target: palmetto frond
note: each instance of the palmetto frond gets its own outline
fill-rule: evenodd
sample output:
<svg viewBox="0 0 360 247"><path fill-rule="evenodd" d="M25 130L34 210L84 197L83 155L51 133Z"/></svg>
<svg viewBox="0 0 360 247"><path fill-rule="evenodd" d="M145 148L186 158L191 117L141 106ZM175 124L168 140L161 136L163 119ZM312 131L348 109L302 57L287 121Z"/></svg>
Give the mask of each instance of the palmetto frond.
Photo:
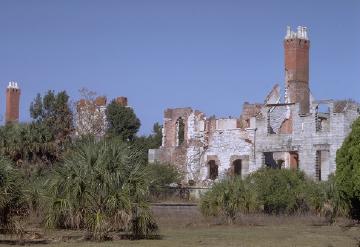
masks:
<svg viewBox="0 0 360 247"><path fill-rule="evenodd" d="M107 236L102 231L106 233L111 230L133 230L131 226L134 216L134 207L139 208L142 213L141 219L141 236L146 236L155 231L143 228L145 220L149 220L155 225L150 212L147 208L148 183L146 177L146 172L142 164L134 162L133 154L128 145L120 141L114 140L95 141L90 139L84 142L81 142L72 149L64 159L64 163L60 165L53 175L52 179L48 181L48 185L50 193L51 203L47 219L47 226L54 226L76 228L86 228L93 233L93 239L104 238Z"/></svg>

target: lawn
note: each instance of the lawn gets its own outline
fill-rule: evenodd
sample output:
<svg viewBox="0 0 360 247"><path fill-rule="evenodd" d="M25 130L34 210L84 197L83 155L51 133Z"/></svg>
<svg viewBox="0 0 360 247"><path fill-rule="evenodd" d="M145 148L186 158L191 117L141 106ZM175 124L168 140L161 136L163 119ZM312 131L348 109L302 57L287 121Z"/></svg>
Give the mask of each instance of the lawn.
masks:
<svg viewBox="0 0 360 247"><path fill-rule="evenodd" d="M360 242L360 227L322 226L313 226L301 224L292 224L294 225L264 226L197 226L164 228L161 232L163 237L163 240L150 240L132 241L126 240L112 241L100 243L96 242L82 242L72 241L66 242L62 241L40 246L52 247L53 246L73 247L98 246L126 246L149 247L188 247L201 246L212 247L228 247L235 246L258 247L305 246L325 246L323 247L338 246L344 247L349 246L359 246Z"/></svg>
<svg viewBox="0 0 360 247"><path fill-rule="evenodd" d="M303 246L322 246L327 247L334 246L339 246L343 247L350 246L359 246L360 236L360 230L358 227L342 228L338 226L318 226L296 225L282 225L278 226L223 226L201 227L169 228L162 230L163 240L150 240L132 241L124 240L109 242L98 243L94 242L64 242L45 245L49 247L56 246L72 247L93 246L126 246L149 247L185 247L204 246L229 247L233 246L260 247Z"/></svg>
<svg viewBox="0 0 360 247"><path fill-rule="evenodd" d="M328 225L323 218L312 216L296 216L288 217L284 216L248 215L242 216L238 223L230 226L218 224L222 221L218 219L209 219L202 217L196 207L184 207L174 208L161 207L153 209L160 225L161 240L142 240L138 241L122 240L103 242L91 242L79 241L83 234L81 231L74 231L62 230L41 232L45 239L51 240L50 244L36 246L52 247L59 246L67 247L104 246L168 247L192 247L196 246L217 247L227 247L236 246L257 247L322 246L326 247L337 246L343 247L352 246L360 246L360 225L351 226L349 221L339 219L335 225ZM0 235L0 240L5 236Z"/></svg>

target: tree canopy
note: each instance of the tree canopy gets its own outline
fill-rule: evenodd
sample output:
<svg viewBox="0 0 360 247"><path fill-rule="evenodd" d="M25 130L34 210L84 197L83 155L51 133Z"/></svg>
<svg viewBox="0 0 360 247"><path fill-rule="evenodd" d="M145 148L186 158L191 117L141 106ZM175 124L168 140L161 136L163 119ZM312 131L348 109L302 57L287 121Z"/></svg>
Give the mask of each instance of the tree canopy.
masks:
<svg viewBox="0 0 360 247"><path fill-rule="evenodd" d="M19 164L24 163L32 163L51 164L59 160L62 154L65 150L65 146L70 142L73 131L73 118L71 109L69 103L69 97L65 91L59 92L57 94L50 90L43 96L38 94L30 106L30 114L33 120L31 123L12 124L0 127L0 155L5 156Z"/></svg>
<svg viewBox="0 0 360 247"><path fill-rule="evenodd" d="M112 137L116 136L121 138L124 141L130 141L134 140L135 136L139 129L141 124L139 119L137 117L132 108L123 106L114 100L107 106L106 112L106 116L108 124L107 134Z"/></svg>
<svg viewBox="0 0 360 247"><path fill-rule="evenodd" d="M360 220L360 118L354 122L352 126L352 130L348 136L343 143L341 148L337 151L336 162L337 166L336 173L336 184L342 199L347 202L350 210L350 215L354 218Z"/></svg>
<svg viewBox="0 0 360 247"><path fill-rule="evenodd" d="M54 91L50 90L43 96L38 94L30 106L30 114L33 119L33 122L39 124L44 124L50 131L59 142L63 142L69 139L71 134L73 130L73 116L69 102L69 97L66 92L67 91L62 91L56 94Z"/></svg>

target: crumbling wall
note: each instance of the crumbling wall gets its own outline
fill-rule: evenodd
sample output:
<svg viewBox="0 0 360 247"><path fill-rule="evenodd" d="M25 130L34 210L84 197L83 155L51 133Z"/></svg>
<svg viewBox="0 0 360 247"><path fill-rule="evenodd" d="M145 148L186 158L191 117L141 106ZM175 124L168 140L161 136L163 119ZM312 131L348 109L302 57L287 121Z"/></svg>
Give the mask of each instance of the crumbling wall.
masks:
<svg viewBox="0 0 360 247"><path fill-rule="evenodd" d="M166 162L173 164L186 174L185 179L186 182L190 180L198 181L200 169L198 168L201 164L201 156L206 145L207 139L206 135L207 131L206 130L207 124L205 116L202 112L194 110L190 108L178 108L174 109L167 109L164 113L163 138L162 146L156 151L150 151L149 154L153 161ZM179 143L179 133L178 122L180 118L184 125L184 139L183 143Z"/></svg>
<svg viewBox="0 0 360 247"><path fill-rule="evenodd" d="M247 132L241 129L230 129L226 130L216 130L209 141L209 146L205 153L205 160L207 160L207 157L217 155L219 162L219 178L222 178L228 174L231 170L231 161L233 157L237 155L243 157L247 157L246 160L244 158L244 167L248 167L249 158L253 152L253 142L249 138L249 136ZM207 166L206 164L201 168L204 170L201 174L206 174ZM244 169L243 174L247 174L249 169ZM207 177L202 177L202 180L209 178Z"/></svg>
<svg viewBox="0 0 360 247"><path fill-rule="evenodd" d="M76 132L75 132L77 136L86 135L92 135L96 137L100 137L105 135L107 124L105 110L106 110L107 98L104 96L100 96L94 99L81 99L77 102L76 107L75 124Z"/></svg>
<svg viewBox="0 0 360 247"><path fill-rule="evenodd" d="M189 108L177 108L175 109L169 109L165 110L164 114L163 135L163 146L167 148L172 147L176 147L177 145L177 122L180 118L184 121L185 125L185 134L184 132L185 139L184 141L186 144L187 140L187 132L188 128L187 124L187 120L193 109Z"/></svg>
<svg viewBox="0 0 360 247"><path fill-rule="evenodd" d="M99 96L95 98L89 96L89 97L81 99L76 103L75 126L75 135L79 136L84 135L92 135L99 138L105 135L108 123L106 117L106 113L105 113L108 101L106 96ZM128 105L128 101L126 97L116 97L115 102L122 106L127 107Z"/></svg>
<svg viewBox="0 0 360 247"><path fill-rule="evenodd" d="M260 112L262 108L263 104L255 103L256 104L251 104L247 102L246 101L243 105L242 111L238 124L237 128L249 128L250 126L250 119L253 117L257 116Z"/></svg>
<svg viewBox="0 0 360 247"><path fill-rule="evenodd" d="M208 143L208 139L206 129L206 119L203 113L197 111L193 111L189 116L187 122L187 135L188 143L186 153L186 163L187 181L191 180L195 181L198 185L202 179L201 168L203 161L203 156L204 152L207 147Z"/></svg>
<svg viewBox="0 0 360 247"><path fill-rule="evenodd" d="M239 127L239 119L233 118L216 119L215 117L206 118L204 114L198 111L194 111L189 108L169 109L165 111L164 126L164 145L157 151L152 153L158 160L170 162L183 170L186 175L185 182L192 180L198 185L210 186L214 181L210 177L209 162L215 162L217 166L218 179L234 173L233 163L237 160L241 160L241 176L245 176L265 165L266 161L270 156L275 165L279 165L283 168L292 169L299 169L303 171L309 176L314 178L319 177L316 165L318 160L317 154L322 153L320 160L321 164L320 173L321 180L326 180L330 173L335 172L336 166L335 162L336 152L349 132L351 124L359 115L357 104L341 106L341 110L334 111L334 101L320 101L329 105L330 112L328 116L328 129L319 131L316 127L317 120L315 107L320 103L312 101L309 115L304 115L299 113L299 103L293 104L245 105L246 112L241 115L246 121L247 128ZM180 116L185 122L185 141L181 146L176 146L176 121ZM274 131L269 133L269 125Z"/></svg>
<svg viewBox="0 0 360 247"><path fill-rule="evenodd" d="M290 118L290 110L288 106L272 106L274 107L269 107L268 116L269 114L269 123L270 133L273 134L278 134L280 133L280 129L285 121Z"/></svg>

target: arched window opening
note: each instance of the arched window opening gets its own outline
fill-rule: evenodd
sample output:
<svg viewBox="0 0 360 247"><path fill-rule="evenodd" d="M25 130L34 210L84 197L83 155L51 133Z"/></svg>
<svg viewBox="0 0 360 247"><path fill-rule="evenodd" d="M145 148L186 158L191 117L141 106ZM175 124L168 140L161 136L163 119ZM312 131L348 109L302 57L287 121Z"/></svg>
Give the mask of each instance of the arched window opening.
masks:
<svg viewBox="0 0 360 247"><path fill-rule="evenodd" d="M214 160L210 160L208 163L209 167L209 177L211 180L215 180L218 176L218 166Z"/></svg>
<svg viewBox="0 0 360 247"><path fill-rule="evenodd" d="M299 157L297 152L290 152L290 169L294 170L298 170L299 168Z"/></svg>
<svg viewBox="0 0 360 247"><path fill-rule="evenodd" d="M320 181L322 180L321 175L321 165L322 161L321 156L322 151L318 150L316 152L315 170L315 175L317 180Z"/></svg>
<svg viewBox="0 0 360 247"><path fill-rule="evenodd" d="M280 169L284 168L285 164L285 161L281 159L277 160L276 164L277 162L277 168Z"/></svg>
<svg viewBox="0 0 360 247"><path fill-rule="evenodd" d="M177 132L177 146L179 146L183 144L185 139L185 125L183 119L181 117L177 120L176 124Z"/></svg>
<svg viewBox="0 0 360 247"><path fill-rule="evenodd" d="M233 162L233 167L234 175L239 176L243 175L242 174L242 160L238 159Z"/></svg>

